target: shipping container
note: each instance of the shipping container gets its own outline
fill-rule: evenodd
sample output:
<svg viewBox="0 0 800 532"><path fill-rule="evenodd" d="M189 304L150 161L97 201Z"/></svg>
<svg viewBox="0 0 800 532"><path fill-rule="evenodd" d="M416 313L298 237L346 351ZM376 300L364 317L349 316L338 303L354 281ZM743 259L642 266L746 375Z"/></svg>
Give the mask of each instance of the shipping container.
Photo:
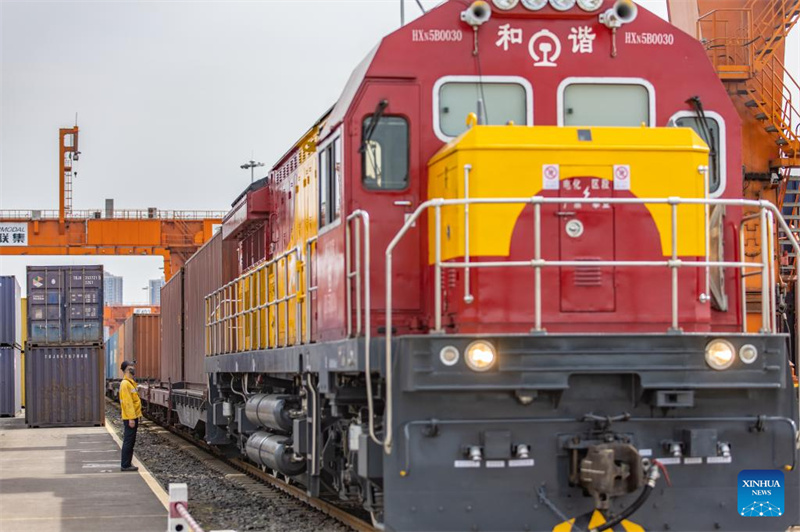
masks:
<svg viewBox="0 0 800 532"><path fill-rule="evenodd" d="M184 380L183 369L184 337L183 332L183 316L184 296L183 285L184 271L181 267L161 289L161 381L176 383Z"/></svg>
<svg viewBox="0 0 800 532"><path fill-rule="evenodd" d="M122 374L121 365L124 360L126 360L125 345L125 331L124 327L120 327L118 331L118 339L116 356L115 365L115 371L118 378L122 378Z"/></svg>
<svg viewBox="0 0 800 532"><path fill-rule="evenodd" d="M105 375L106 379L121 379L121 374L118 370L119 366L116 361L118 353L119 332L116 332L108 338L105 344Z"/></svg>
<svg viewBox="0 0 800 532"><path fill-rule="evenodd" d="M31 266L27 267L28 289L28 340L35 345L103 343L103 266L95 266Z"/></svg>
<svg viewBox="0 0 800 532"><path fill-rule="evenodd" d="M20 328L21 332L21 337L20 346L24 349L21 353L21 403L24 408L25 404L25 371L25 356L24 347L27 341L27 298L21 298L20 304L21 326Z"/></svg>
<svg viewBox="0 0 800 532"><path fill-rule="evenodd" d="M0 346L4 346L11 347L16 346L21 349L22 335L22 317L20 312L21 290L19 283L14 276L0 276Z"/></svg>
<svg viewBox="0 0 800 532"><path fill-rule="evenodd" d="M67 426L99 426L104 424L104 359L102 346L96 344L86 345L37 346L29 342L26 346L26 407L25 411L26 423L30 427Z"/></svg>
<svg viewBox="0 0 800 532"><path fill-rule="evenodd" d="M161 343L160 338L160 314L135 314L127 319L122 328L124 332L124 359L136 363L136 377L138 381L159 380L161 375L160 362Z"/></svg>
<svg viewBox="0 0 800 532"><path fill-rule="evenodd" d="M0 417L12 417L17 415L21 411L22 403L22 395L21 350L17 347L0 347Z"/></svg>
<svg viewBox="0 0 800 532"><path fill-rule="evenodd" d="M109 327L109 337L117 331L132 314L137 313L147 313L154 314L159 313L160 306L130 306L116 305L114 306L105 306L103 309L104 321L104 325Z"/></svg>
<svg viewBox="0 0 800 532"><path fill-rule="evenodd" d="M205 324L206 320L205 297L236 277L235 269L232 264L232 259L236 254L236 242L225 242L222 237L222 232L218 232L184 264L184 333L184 380L189 383L202 384L206 382L204 366L205 358Z"/></svg>

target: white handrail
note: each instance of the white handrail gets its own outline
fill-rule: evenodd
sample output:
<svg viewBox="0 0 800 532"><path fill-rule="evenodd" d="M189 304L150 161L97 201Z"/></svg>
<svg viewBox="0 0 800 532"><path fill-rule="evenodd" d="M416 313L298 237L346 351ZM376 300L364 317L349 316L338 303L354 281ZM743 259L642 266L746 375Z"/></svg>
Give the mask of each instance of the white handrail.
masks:
<svg viewBox="0 0 800 532"><path fill-rule="evenodd" d="M423 202L406 220L387 247L385 253L386 326L385 344L387 397L386 402L386 434L383 450L389 455L392 444L392 398L391 387L393 379L391 359L392 350L392 254L397 245L416 223L420 216L430 208L434 208L434 280L435 288L433 333L442 333L441 269L447 268L533 267L535 274L535 317L534 332L543 332L541 305L541 267L584 267L589 261L546 261L541 258L541 205L565 203L565 198L547 198L536 196L527 198L487 198L433 199ZM671 205L671 258L660 261L591 261L591 265L609 267L669 267L672 271L671 291L672 317L670 331L679 332L678 309L678 267L698 267L741 268L743 279L748 268L758 269L762 277L762 333L776 332L775 307L774 272L770 262L774 248L773 225L775 219L799 257L800 245L775 204L762 200L686 198L670 197L666 198L603 198L601 203L627 205ZM487 205L485 204L532 204L534 208L534 258L530 261L515 261L471 262L466 255L464 261L442 263L441 258L441 208L447 206ZM762 259L759 264L744 261L743 241L740 241L740 261L683 261L677 257L677 205L705 205L706 229L708 233L708 206L715 205L758 208L761 221L761 237ZM598 202L598 198L569 198L569 203L589 204ZM800 308L800 276L796 276L795 285L796 308ZM745 285L742 279L743 327L746 333ZM795 352L800 354L800 333L796 338ZM465 167L465 187L469 172ZM465 223L469 225L469 217L465 214Z"/></svg>
<svg viewBox="0 0 800 532"><path fill-rule="evenodd" d="M360 336L361 330L361 286L363 282L364 308L364 339L365 373L368 413L368 429L370 438L378 445L384 444L376 435L374 423L374 397L371 380L372 376L371 359L371 291L369 274L371 270L370 221L369 212L359 209L351 213L346 219L346 261L347 321L348 336L352 335L352 312L351 299L352 283L351 279L355 278L357 315L356 336ZM350 235L350 224L355 220L360 220L361 224L356 224L355 239L355 269L350 269L351 242ZM363 270L361 264L360 226L363 225L364 235Z"/></svg>

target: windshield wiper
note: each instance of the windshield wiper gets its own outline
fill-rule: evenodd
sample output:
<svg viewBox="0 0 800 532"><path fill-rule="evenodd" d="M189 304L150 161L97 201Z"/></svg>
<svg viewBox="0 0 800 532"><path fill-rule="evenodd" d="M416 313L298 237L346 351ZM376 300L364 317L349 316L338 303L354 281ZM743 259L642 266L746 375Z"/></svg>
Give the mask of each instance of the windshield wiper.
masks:
<svg viewBox="0 0 800 532"><path fill-rule="evenodd" d="M700 133L704 141L709 145L709 157L716 165L716 144L713 131L708 125L707 119L702 102L699 96L694 96L685 101L693 107L697 115L700 129Z"/></svg>
<svg viewBox="0 0 800 532"><path fill-rule="evenodd" d="M378 123L389 103L388 100L383 99L377 104L369 123L364 133L360 149L361 154L365 151L367 144L371 139L373 135Z"/></svg>

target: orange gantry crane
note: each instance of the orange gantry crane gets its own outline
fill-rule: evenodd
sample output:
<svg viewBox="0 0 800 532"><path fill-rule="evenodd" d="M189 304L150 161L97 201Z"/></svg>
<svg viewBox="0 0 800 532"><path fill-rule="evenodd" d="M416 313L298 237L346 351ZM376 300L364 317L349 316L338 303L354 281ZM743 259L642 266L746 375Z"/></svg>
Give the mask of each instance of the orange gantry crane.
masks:
<svg viewBox="0 0 800 532"><path fill-rule="evenodd" d="M225 211L165 211L153 208L142 210L114 210L112 201L108 200L104 210L77 211L72 209L72 199L74 171L73 164L79 158L78 143L79 130L77 126L59 129L59 211L43 210L0 210L0 256L51 255L94 255L161 256L164 260L164 275L167 280L212 236L215 225L220 224Z"/></svg>

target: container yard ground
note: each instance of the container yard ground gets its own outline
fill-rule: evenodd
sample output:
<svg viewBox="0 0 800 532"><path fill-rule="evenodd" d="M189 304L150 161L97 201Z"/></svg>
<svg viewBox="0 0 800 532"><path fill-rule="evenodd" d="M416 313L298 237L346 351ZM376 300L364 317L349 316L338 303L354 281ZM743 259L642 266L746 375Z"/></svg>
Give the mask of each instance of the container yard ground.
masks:
<svg viewBox="0 0 800 532"><path fill-rule="evenodd" d="M119 445L105 427L27 429L23 417L0 419L0 530L19 532L79 531L84 532L116 530L122 528L133 528L140 531L164 531L167 527L166 495L156 482L144 480L150 474L124 473L119 470Z"/></svg>

